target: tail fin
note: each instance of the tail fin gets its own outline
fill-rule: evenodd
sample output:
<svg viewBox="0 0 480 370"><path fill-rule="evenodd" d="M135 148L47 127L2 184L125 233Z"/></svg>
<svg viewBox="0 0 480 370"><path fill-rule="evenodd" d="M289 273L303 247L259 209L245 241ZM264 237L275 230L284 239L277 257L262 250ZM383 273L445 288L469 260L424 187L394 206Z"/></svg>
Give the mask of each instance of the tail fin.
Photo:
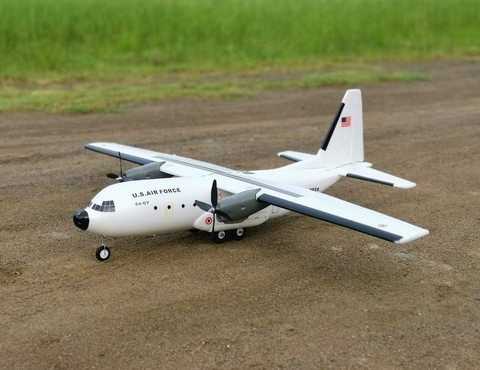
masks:
<svg viewBox="0 0 480 370"><path fill-rule="evenodd" d="M324 141L322 146L317 155L318 158L328 166L342 165L351 163L364 161L363 130L363 119L361 91L357 89L355 90L348 90L345 94L337 114Z"/></svg>
<svg viewBox="0 0 480 370"><path fill-rule="evenodd" d="M364 158L363 131L363 116L361 91L357 89L347 90L343 98L342 102L322 145L316 156L300 162L290 165L300 168L306 168L335 167L357 162L362 162Z"/></svg>

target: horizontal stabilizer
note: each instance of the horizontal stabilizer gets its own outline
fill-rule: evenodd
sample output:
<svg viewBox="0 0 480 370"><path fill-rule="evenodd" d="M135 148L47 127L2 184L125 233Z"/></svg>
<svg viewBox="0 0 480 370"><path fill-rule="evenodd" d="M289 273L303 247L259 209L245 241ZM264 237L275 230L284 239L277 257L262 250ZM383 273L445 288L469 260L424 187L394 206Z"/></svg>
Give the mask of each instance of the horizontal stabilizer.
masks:
<svg viewBox="0 0 480 370"><path fill-rule="evenodd" d="M290 160L294 162L298 162L301 161L315 157L315 155L294 151L282 151L284 152L279 152L277 155L280 157Z"/></svg>
<svg viewBox="0 0 480 370"><path fill-rule="evenodd" d="M408 189L416 186L416 184L410 181L389 174L369 167L373 166L366 162L360 162L362 163L357 163L339 167L334 170L339 175L372 182L404 189Z"/></svg>

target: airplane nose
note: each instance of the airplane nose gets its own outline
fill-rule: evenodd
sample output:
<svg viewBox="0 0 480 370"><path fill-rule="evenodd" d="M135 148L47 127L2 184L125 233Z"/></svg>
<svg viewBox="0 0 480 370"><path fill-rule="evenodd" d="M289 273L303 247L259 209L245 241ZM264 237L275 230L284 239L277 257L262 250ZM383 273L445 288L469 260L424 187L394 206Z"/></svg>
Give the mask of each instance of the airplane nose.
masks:
<svg viewBox="0 0 480 370"><path fill-rule="evenodd" d="M82 230L87 230L87 229L89 225L89 218L88 214L86 210L82 209L83 210L76 211L74 215L73 216L73 221L75 225L76 226Z"/></svg>

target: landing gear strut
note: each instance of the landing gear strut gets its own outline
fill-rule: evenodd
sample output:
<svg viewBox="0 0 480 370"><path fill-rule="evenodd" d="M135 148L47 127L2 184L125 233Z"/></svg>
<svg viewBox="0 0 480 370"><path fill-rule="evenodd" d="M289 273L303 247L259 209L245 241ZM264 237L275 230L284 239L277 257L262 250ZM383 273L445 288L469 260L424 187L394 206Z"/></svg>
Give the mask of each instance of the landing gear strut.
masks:
<svg viewBox="0 0 480 370"><path fill-rule="evenodd" d="M96 254L95 252L96 258L100 261L105 261L109 258L111 253L109 248L106 246L102 244L103 245L98 248L97 247Z"/></svg>

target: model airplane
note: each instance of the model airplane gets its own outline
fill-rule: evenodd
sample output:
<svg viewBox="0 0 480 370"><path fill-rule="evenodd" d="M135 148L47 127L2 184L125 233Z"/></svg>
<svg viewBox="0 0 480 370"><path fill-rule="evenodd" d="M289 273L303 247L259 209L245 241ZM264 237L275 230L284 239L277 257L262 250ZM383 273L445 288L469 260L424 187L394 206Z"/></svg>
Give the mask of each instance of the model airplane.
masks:
<svg viewBox="0 0 480 370"><path fill-rule="evenodd" d="M379 213L321 193L344 176L405 189L415 187L414 183L371 168L371 164L364 161L362 100L360 90L348 90L318 153L314 155L291 151L280 152L279 156L295 162L276 169L253 171L238 171L192 159L111 143L94 143L86 145L87 149L119 158L141 165L121 173L118 183L107 187L98 193L86 208L75 213L73 217L74 224L80 229L111 237L147 235L187 230L199 230L211 233L213 240L219 243L226 241L229 237L238 240L244 237L247 228L256 226L292 211L316 218L396 243L405 243L429 234L427 230ZM100 262L110 258L110 249L102 243L95 253Z"/></svg>

